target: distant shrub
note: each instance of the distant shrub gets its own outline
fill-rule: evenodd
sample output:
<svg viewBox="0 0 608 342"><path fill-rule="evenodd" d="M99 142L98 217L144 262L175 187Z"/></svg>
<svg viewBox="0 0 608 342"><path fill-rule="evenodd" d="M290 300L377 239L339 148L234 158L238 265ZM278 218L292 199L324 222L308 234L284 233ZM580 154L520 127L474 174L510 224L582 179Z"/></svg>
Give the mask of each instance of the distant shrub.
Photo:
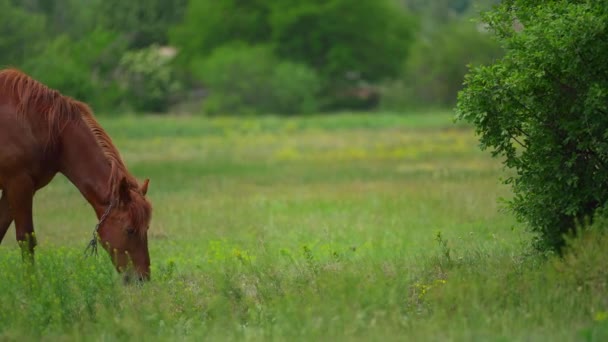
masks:
<svg viewBox="0 0 608 342"><path fill-rule="evenodd" d="M171 64L174 54L169 48L165 50L155 45L150 46L150 47L138 50L126 52L120 60L116 76L122 89L124 90L126 96L125 100L135 111L152 112L167 112L172 100L181 89L181 85L175 74Z"/></svg>
<svg viewBox="0 0 608 342"><path fill-rule="evenodd" d="M270 48L263 46L255 46L251 47L243 44L223 46L215 50L208 58L200 59L193 64L193 69L198 78L202 81L209 90L209 97L205 99L204 108L205 113L212 114L254 114L267 113L284 114L307 113L314 112L318 107L315 97L320 88L320 81L315 71L301 64L281 61L274 56Z"/></svg>
<svg viewBox="0 0 608 342"><path fill-rule="evenodd" d="M318 104L315 96L318 92L320 88L320 81L315 71L304 65L290 62L281 62L274 68L271 81L272 101L272 106L277 113L286 114L311 113L318 110Z"/></svg>

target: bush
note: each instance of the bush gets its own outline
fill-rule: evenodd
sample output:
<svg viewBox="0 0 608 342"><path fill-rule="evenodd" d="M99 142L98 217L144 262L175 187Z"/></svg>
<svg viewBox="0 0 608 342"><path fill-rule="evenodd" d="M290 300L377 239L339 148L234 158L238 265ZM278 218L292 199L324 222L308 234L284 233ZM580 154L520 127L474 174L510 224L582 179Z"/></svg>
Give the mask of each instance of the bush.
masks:
<svg viewBox="0 0 608 342"><path fill-rule="evenodd" d="M209 57L194 63L193 69L200 80L209 88L210 96L205 100L204 111L209 114L251 114L270 113L283 114L308 113L318 110L315 97L320 87L319 79L314 71L303 65L287 62L281 62L273 55L271 49L265 46L250 47L243 44L222 47L215 50Z"/></svg>
<svg viewBox="0 0 608 342"><path fill-rule="evenodd" d="M122 88L127 97L125 101L137 111L152 112L163 112L167 111L172 101L181 89L181 84L177 79L171 64L174 54L171 49L164 50L155 45L139 50L126 52L122 57L119 63L117 77Z"/></svg>
<svg viewBox="0 0 608 342"><path fill-rule="evenodd" d="M458 119L474 123L483 149L490 148L495 156L503 157L503 164L515 172L508 175L505 182L513 187L514 197L509 203L516 215L538 234L537 247L544 249L559 249L564 243L564 234L575 230L576 223L590 216L608 201L608 96L608 13L608 3L596 1L553 1L540 6L533 0L507 0L484 17L507 49L506 57L492 65L473 69L466 78L466 89L459 94Z"/></svg>
<svg viewBox="0 0 608 342"><path fill-rule="evenodd" d="M304 65L290 62L279 62L271 73L271 85L269 90L272 94L272 102L270 111L282 114L289 114L312 113L318 110L318 104L316 98L320 88L320 81L315 71Z"/></svg>

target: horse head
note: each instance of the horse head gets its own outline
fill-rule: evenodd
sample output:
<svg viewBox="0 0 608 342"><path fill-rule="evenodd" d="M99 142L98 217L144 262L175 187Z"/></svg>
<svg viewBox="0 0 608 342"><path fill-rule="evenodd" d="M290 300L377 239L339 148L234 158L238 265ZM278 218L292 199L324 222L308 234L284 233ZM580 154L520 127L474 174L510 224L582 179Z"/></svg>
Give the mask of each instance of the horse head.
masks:
<svg viewBox="0 0 608 342"><path fill-rule="evenodd" d="M148 179L140 186L123 177L118 187L117 196L113 199L100 219L97 232L102 245L110 255L112 261L118 272L124 273L124 280L127 282L134 277L139 280L148 280L150 276L150 260L148 246L147 232L149 227L151 215L151 206L146 197L149 181Z"/></svg>

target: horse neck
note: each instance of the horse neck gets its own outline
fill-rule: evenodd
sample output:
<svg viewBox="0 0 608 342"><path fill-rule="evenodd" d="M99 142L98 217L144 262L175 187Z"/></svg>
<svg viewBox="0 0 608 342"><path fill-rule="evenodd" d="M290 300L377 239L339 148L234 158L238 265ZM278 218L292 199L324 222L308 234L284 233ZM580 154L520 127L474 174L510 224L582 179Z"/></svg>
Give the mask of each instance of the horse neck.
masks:
<svg viewBox="0 0 608 342"><path fill-rule="evenodd" d="M76 122L71 122L66 125L61 135L62 150L60 160L60 172L64 174L78 189L95 210L98 217L99 218L110 203L112 198L112 192L110 188L110 180L112 168L107 158L90 130L84 123Z"/></svg>

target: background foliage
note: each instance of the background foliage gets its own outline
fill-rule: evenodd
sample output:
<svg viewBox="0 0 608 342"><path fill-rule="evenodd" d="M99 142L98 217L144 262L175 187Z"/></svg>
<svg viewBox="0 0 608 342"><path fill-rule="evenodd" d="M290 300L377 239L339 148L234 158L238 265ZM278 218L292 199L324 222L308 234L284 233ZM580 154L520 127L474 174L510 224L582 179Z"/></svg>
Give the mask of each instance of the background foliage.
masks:
<svg viewBox="0 0 608 342"><path fill-rule="evenodd" d="M416 0L340 0L320 1L298 0L254 0L245 2L233 0L139 0L135 1L67 0L54 2L38 0L0 0L0 67L18 67L64 93L91 103L97 111L115 113L128 111L164 113L185 108L197 113L234 115L269 112L280 114L292 114L349 109L372 109L380 105L399 110L414 106L452 106L468 62L484 62L501 52L487 38L487 33L470 24L468 18L495 0L437 0L421 2ZM258 77L248 78L233 72L223 78L208 66L213 65L226 69L238 61L246 74L266 70ZM249 66L246 59L260 54L262 48L269 57L268 61L253 60Z"/></svg>
<svg viewBox="0 0 608 342"><path fill-rule="evenodd" d="M318 109L316 97L320 87L320 82L319 78L314 70L303 64L279 60L268 46L250 46L245 44L225 45L215 50L209 57L194 61L195 76L204 81L210 90L210 94L204 104L205 112L211 114L225 114L238 113L253 114L276 113L288 114L301 113L311 113Z"/></svg>

